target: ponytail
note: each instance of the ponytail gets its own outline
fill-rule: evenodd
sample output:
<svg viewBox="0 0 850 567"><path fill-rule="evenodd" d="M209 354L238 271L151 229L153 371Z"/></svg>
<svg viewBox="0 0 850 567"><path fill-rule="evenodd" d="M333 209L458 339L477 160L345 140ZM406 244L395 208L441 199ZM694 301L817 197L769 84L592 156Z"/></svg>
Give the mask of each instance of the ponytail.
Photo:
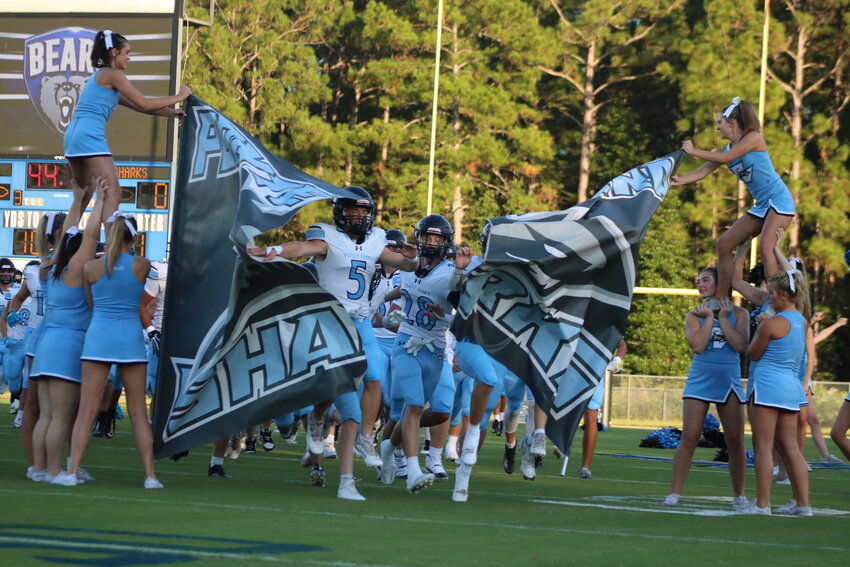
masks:
<svg viewBox="0 0 850 567"><path fill-rule="evenodd" d="M107 277L111 277L113 269L126 243L132 242L136 234L137 228L136 220L131 216L120 217L120 216L109 217L113 220L107 239L105 248Z"/></svg>
<svg viewBox="0 0 850 567"><path fill-rule="evenodd" d="M745 134L752 132L760 132L761 128L757 115L752 104L748 101L744 100L730 106L722 114L728 121L735 120Z"/></svg>
<svg viewBox="0 0 850 567"><path fill-rule="evenodd" d="M46 213L41 217L36 230L35 239L35 250L37 255L44 261L55 246L56 232L62 233L66 215L65 213Z"/></svg>

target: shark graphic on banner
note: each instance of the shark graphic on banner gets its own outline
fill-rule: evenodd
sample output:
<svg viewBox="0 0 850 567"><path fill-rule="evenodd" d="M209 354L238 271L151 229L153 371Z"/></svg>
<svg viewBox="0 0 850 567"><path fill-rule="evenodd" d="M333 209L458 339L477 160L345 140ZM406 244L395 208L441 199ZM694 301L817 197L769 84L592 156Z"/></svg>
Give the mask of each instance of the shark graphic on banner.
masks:
<svg viewBox="0 0 850 567"><path fill-rule="evenodd" d="M529 385L537 404L548 414L547 435L565 454L569 454L575 431L624 331L631 303L637 270L640 244L649 222L669 188L670 179L678 167L684 153L680 151L629 170L608 183L590 199L565 211L523 214L492 219L484 262L470 273L464 287L452 329L457 339L475 342Z"/></svg>
<svg viewBox="0 0 850 567"><path fill-rule="evenodd" d="M316 200L358 196L309 175L271 153L245 131L199 98L189 97L182 129L171 239L172 243L154 418L154 450L157 458L173 455L229 435L250 425L355 390L367 367L361 341L347 312L305 269L289 261L268 263L253 261L244 250L258 234L285 224L304 206Z"/></svg>

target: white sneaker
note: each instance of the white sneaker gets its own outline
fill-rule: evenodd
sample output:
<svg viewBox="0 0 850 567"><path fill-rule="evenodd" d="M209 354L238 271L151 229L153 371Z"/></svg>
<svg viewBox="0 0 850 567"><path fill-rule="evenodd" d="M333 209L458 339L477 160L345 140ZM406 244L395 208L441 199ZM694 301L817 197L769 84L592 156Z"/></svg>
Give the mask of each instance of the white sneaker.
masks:
<svg viewBox="0 0 850 567"><path fill-rule="evenodd" d="M372 468L382 466L382 459L376 452L372 440L359 435L355 447L361 454L367 467L371 467Z"/></svg>
<svg viewBox="0 0 850 567"><path fill-rule="evenodd" d="M770 506L764 507L759 507L755 499L750 502L750 505L740 510L736 511L737 514L750 515L771 515L771 510Z"/></svg>
<svg viewBox="0 0 850 567"><path fill-rule="evenodd" d="M394 453L395 477L403 479L407 479L408 474L408 470L406 457L402 454L401 456L395 455L395 451Z"/></svg>
<svg viewBox="0 0 850 567"><path fill-rule="evenodd" d="M354 479L350 478L351 479L341 479L338 491L338 498L347 500L358 501L365 501L366 499L357 491Z"/></svg>
<svg viewBox="0 0 850 567"><path fill-rule="evenodd" d="M813 516L813 511L811 506L797 506L792 513L792 515L799 516Z"/></svg>
<svg viewBox="0 0 850 567"><path fill-rule="evenodd" d="M30 480L32 480L33 473L35 472L35 467L30 465L27 469L26 474L26 478Z"/></svg>
<svg viewBox="0 0 850 567"><path fill-rule="evenodd" d="M161 489L165 487L158 479L151 477L147 477L144 482L144 489Z"/></svg>
<svg viewBox="0 0 850 567"><path fill-rule="evenodd" d="M680 499L680 495L676 493L670 493L665 499L661 505L668 506L678 506Z"/></svg>
<svg viewBox="0 0 850 567"><path fill-rule="evenodd" d="M734 496L732 503L732 507L734 511L738 511L743 509L749 506L750 501L748 500L746 496L740 495L742 496Z"/></svg>
<svg viewBox="0 0 850 567"><path fill-rule="evenodd" d="M312 459L310 451L306 451L304 455L301 457L300 462L301 466L306 468L312 466Z"/></svg>
<svg viewBox="0 0 850 567"><path fill-rule="evenodd" d="M390 440L386 439L380 444L380 450L382 462L380 472L380 482L388 485L392 484L396 476L394 456L393 453L394 449Z"/></svg>
<svg viewBox="0 0 850 567"><path fill-rule="evenodd" d="M790 478L787 476L780 478L776 475L773 480L774 484L790 485L791 483Z"/></svg>
<svg viewBox="0 0 850 567"><path fill-rule="evenodd" d="M47 470L34 471L30 480L37 482L50 483L55 477L52 475L48 474Z"/></svg>
<svg viewBox="0 0 850 567"><path fill-rule="evenodd" d="M782 506L778 507L775 511L776 514L781 515L791 515L797 507L797 503L796 499L791 499L788 503Z"/></svg>
<svg viewBox="0 0 850 567"><path fill-rule="evenodd" d="M811 463L807 462L806 463L806 468L809 473L810 471L811 473L812 469Z"/></svg>
<svg viewBox="0 0 850 567"><path fill-rule="evenodd" d="M79 483L75 474L72 474L62 470L59 474L54 477L50 484L54 485L69 486L75 486Z"/></svg>
<svg viewBox="0 0 850 567"><path fill-rule="evenodd" d="M523 438L521 442L520 442L521 456L520 470L524 479L533 481L536 477L536 470L534 465L535 457L530 451L530 444L527 438Z"/></svg>
<svg viewBox="0 0 850 567"><path fill-rule="evenodd" d="M76 473L76 476L78 483L91 482L96 480L85 468L79 467Z"/></svg>
<svg viewBox="0 0 850 567"><path fill-rule="evenodd" d="M537 456L544 457L546 454L546 439L545 434L541 433L537 433L532 436L532 440L530 449L530 453Z"/></svg>
<svg viewBox="0 0 850 567"><path fill-rule="evenodd" d="M15 400L11 402L10 407L9 414L14 414L19 410L20 406L20 402L17 398Z"/></svg>
<svg viewBox="0 0 850 567"><path fill-rule="evenodd" d="M425 488L432 485L435 478L433 474L427 473L423 473L415 479L407 478L407 489L410 494L416 494Z"/></svg>
<svg viewBox="0 0 850 567"><path fill-rule="evenodd" d="M21 427L22 423L23 412L22 411L18 411L16 416L13 422L13 428L18 429Z"/></svg>
<svg viewBox="0 0 850 567"><path fill-rule="evenodd" d="M446 460L452 462L456 461L459 457L457 450L457 446L453 444L447 444L445 448L445 456Z"/></svg>
<svg viewBox="0 0 850 567"><path fill-rule="evenodd" d="M323 454L324 447L323 420L315 421L313 416L313 412L311 411L308 416L307 447L310 452L317 455Z"/></svg>
<svg viewBox="0 0 850 567"><path fill-rule="evenodd" d="M455 502L467 502L468 498L468 490L455 490L452 495L452 500Z"/></svg>
<svg viewBox="0 0 850 567"><path fill-rule="evenodd" d="M324 459L328 459L332 460L337 458L338 455L333 446L329 447L331 448L325 448L322 453L323 460Z"/></svg>
<svg viewBox="0 0 850 567"><path fill-rule="evenodd" d="M586 468L582 467L579 471L579 475L578 475L580 479L592 479L592 475L590 470Z"/></svg>
<svg viewBox="0 0 850 567"><path fill-rule="evenodd" d="M842 460L830 454L826 456L821 458L820 461L821 464L843 464Z"/></svg>
<svg viewBox="0 0 850 567"><path fill-rule="evenodd" d="M435 481L444 481L448 480L448 475L440 460L434 460L430 454L425 458L425 471L434 475Z"/></svg>

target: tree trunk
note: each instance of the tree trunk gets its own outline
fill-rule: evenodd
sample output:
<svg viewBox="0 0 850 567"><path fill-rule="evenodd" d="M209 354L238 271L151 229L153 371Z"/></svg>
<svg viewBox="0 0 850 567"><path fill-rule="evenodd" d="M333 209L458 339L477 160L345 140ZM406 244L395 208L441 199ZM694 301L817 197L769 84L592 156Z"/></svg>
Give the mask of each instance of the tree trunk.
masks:
<svg viewBox="0 0 850 567"><path fill-rule="evenodd" d="M597 45L595 40L589 43L586 61L584 88L583 92L584 98L584 104L582 125L581 150L579 164L579 174L577 194L578 203L586 201L588 196L590 161L595 147L594 141L596 128L596 111L594 88L594 79L597 67L596 53Z"/></svg>
<svg viewBox="0 0 850 567"><path fill-rule="evenodd" d="M385 173L388 155L389 139L386 134L390 116L390 106L386 105L383 109L383 115L382 120L385 127L385 135L382 140L379 160L378 165L378 178L380 182L378 189L376 201L375 222L380 224L383 220L383 211L386 191L387 189L384 177Z"/></svg>
<svg viewBox="0 0 850 567"><path fill-rule="evenodd" d="M795 67L795 74L793 83L791 121L791 132L795 153L791 164L790 177L791 185L794 189L794 201L799 204L799 182L801 175L801 164L803 149L802 145L803 101L805 86L805 80L804 69L808 36L807 28L801 26L797 36L796 55L794 59ZM795 251L799 249L799 215L797 215L789 226L789 247Z"/></svg>

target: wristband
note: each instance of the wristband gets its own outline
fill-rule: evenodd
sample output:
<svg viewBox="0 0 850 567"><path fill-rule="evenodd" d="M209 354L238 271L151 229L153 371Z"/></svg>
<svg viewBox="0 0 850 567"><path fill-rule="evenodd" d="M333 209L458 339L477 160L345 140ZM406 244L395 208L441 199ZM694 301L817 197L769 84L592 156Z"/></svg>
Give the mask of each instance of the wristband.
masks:
<svg viewBox="0 0 850 567"><path fill-rule="evenodd" d="M462 276L466 273L464 269L459 268L455 268L454 271L455 275Z"/></svg>
<svg viewBox="0 0 850 567"><path fill-rule="evenodd" d="M419 255L417 254L418 255L412 258L406 257L405 258L411 263L419 263Z"/></svg>
<svg viewBox="0 0 850 567"><path fill-rule="evenodd" d="M267 250L267 255L274 251L277 255L281 255L283 251L283 246L279 245L275 245L277 246L268 247Z"/></svg>
<svg viewBox="0 0 850 567"><path fill-rule="evenodd" d="M149 334L157 329L154 327L156 326L150 325L145 328L145 332L148 334Z"/></svg>

